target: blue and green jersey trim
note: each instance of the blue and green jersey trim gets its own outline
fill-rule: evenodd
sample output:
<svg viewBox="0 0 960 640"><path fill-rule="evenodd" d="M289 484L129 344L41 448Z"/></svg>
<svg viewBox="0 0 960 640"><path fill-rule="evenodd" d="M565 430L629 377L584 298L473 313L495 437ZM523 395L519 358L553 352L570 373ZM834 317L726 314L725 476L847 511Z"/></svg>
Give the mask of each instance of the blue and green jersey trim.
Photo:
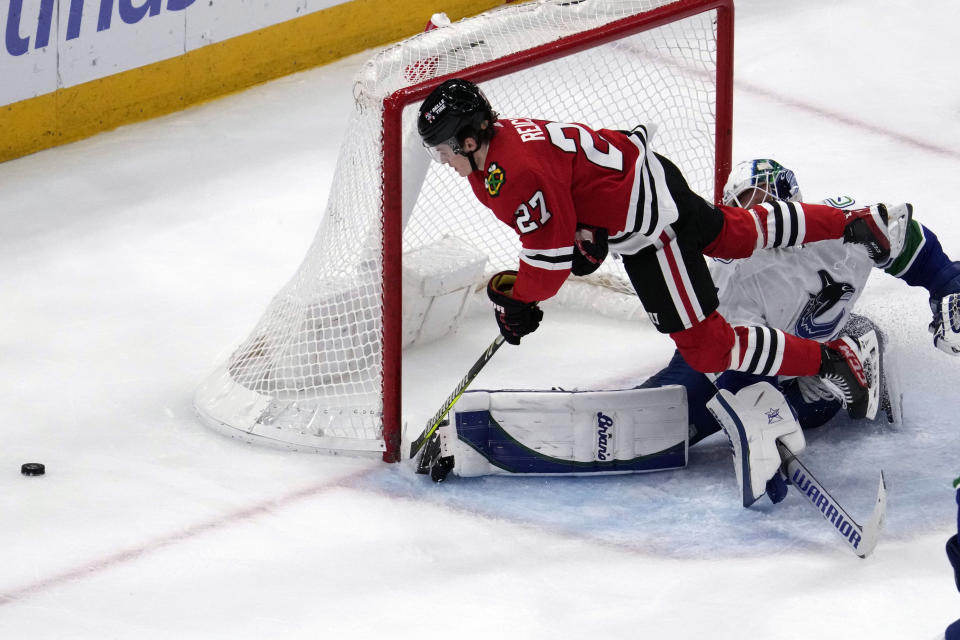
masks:
<svg viewBox="0 0 960 640"><path fill-rule="evenodd" d="M907 232L903 248L892 264L885 269L887 273L895 277L901 277L912 267L915 261L920 254L926 242L926 238L922 226L915 220L911 220Z"/></svg>

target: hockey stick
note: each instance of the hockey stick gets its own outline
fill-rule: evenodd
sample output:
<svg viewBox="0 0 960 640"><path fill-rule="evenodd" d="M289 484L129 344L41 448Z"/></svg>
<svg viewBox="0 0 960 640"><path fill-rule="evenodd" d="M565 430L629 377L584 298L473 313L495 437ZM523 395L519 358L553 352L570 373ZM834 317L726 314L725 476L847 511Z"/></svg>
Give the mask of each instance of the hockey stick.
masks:
<svg viewBox="0 0 960 640"><path fill-rule="evenodd" d="M885 480L882 472L875 506L871 518L865 527L858 524L826 490L783 441L778 438L776 443L781 462L781 471L786 477L787 484L793 484L835 529L858 556L864 558L871 553L876 546L885 515L886 503L886 493ZM730 411L729 406L723 399L718 387L718 397L730 416L737 416L736 410ZM723 416L712 408L708 402L708 407L723 426ZM744 463L743 478L747 476L747 464ZM741 436L744 428L737 419ZM716 383L715 377L708 375L711 380ZM751 502L745 501L743 506L748 506ZM732 447L734 442L728 432ZM754 402L760 401L761 395Z"/></svg>
<svg viewBox="0 0 960 640"><path fill-rule="evenodd" d="M884 521L886 505L886 491L884 475L881 470L878 492L873 512L866 526L859 525L824 488L792 452L779 441L777 445L781 456L783 471L789 480L807 499L835 529L857 556L864 558L870 554L877 544L879 533Z"/></svg>
<svg viewBox="0 0 960 640"><path fill-rule="evenodd" d="M409 457L413 459L436 430L465 390L505 341L502 335L498 335L486 349L480 357L471 367L465 376L459 382L444 404L427 424L424 430L412 443Z"/></svg>

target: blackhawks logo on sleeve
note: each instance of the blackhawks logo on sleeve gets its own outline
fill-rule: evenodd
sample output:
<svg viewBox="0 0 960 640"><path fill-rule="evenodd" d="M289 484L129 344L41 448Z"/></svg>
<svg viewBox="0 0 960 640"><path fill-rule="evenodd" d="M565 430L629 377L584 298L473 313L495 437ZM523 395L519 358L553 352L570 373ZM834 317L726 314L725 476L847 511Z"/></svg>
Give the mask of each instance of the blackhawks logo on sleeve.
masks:
<svg viewBox="0 0 960 640"><path fill-rule="evenodd" d="M486 181L486 187L488 194L492 197L496 197L499 193L505 181L505 172L496 163L492 163L488 166Z"/></svg>

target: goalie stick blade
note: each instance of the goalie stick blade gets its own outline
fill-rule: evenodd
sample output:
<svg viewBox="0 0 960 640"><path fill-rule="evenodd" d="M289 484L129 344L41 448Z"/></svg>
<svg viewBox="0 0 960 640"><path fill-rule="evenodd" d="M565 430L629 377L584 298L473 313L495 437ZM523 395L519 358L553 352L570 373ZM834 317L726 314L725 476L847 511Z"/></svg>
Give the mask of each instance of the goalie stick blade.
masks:
<svg viewBox="0 0 960 640"><path fill-rule="evenodd" d="M826 521L830 523L845 542L858 557L865 558L873 551L876 546L881 528L885 518L886 500L885 480L882 471L877 498L871 518L865 527L858 524L786 446L778 442L778 446L783 462L783 469L788 478L809 503L819 511Z"/></svg>
<svg viewBox="0 0 960 640"><path fill-rule="evenodd" d="M427 424L423 432L412 442L409 458L413 459L445 419L453 405L457 402L464 391L505 341L503 335L498 335L487 348L457 385L444 404Z"/></svg>

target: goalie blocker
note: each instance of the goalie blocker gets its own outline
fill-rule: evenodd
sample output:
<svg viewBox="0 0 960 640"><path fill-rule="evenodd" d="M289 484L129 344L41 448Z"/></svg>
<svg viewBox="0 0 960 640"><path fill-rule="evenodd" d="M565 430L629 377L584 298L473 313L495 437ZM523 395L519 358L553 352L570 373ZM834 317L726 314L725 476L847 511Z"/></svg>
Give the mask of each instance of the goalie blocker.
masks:
<svg viewBox="0 0 960 640"><path fill-rule="evenodd" d="M625 474L686 467L688 448L688 416L685 387L669 386L660 388L592 391L472 391L464 393L447 423L439 428L426 448L418 470L439 482L452 470L455 475L466 477L500 474L529 475Z"/></svg>

